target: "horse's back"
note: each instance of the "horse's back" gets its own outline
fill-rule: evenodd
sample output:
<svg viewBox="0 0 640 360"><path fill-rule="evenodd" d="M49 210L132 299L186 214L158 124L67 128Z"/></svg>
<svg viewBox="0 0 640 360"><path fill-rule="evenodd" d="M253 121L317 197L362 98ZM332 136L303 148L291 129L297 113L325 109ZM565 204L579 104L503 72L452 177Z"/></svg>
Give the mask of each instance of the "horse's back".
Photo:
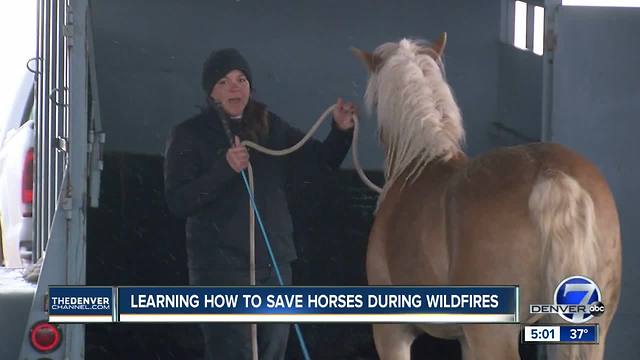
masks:
<svg viewBox="0 0 640 360"><path fill-rule="evenodd" d="M536 239L536 230L530 220L528 205L530 193L547 151L546 146L536 144L497 149L468 160L465 167L452 177L446 195L447 240L451 248L451 258L450 279L453 283L468 284L499 283L512 284L536 266L538 260L532 256L520 256L515 254L531 254L531 248Z"/></svg>

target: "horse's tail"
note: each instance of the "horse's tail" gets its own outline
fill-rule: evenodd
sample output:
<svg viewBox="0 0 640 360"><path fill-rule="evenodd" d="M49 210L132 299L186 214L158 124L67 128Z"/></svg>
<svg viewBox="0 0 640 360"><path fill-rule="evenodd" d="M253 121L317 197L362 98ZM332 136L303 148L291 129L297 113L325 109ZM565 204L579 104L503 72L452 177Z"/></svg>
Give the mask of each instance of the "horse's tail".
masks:
<svg viewBox="0 0 640 360"><path fill-rule="evenodd" d="M529 206L532 219L537 226L542 239L541 265L546 283L545 295L547 299L551 299L555 288L561 280L569 276L580 275L594 278L597 268L598 240L594 204L590 195L575 179L560 171L554 170L546 170L539 175L529 198Z"/></svg>

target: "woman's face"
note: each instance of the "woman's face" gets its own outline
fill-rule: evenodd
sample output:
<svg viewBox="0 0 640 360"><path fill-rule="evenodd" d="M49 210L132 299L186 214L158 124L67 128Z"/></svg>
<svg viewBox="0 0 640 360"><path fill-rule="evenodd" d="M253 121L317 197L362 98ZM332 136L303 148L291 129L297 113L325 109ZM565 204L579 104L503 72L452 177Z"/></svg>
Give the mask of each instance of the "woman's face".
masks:
<svg viewBox="0 0 640 360"><path fill-rule="evenodd" d="M239 70L232 70L217 82L212 89L210 96L222 104L222 106L225 112L232 117L241 116L248 102L250 94L250 84L244 73Z"/></svg>

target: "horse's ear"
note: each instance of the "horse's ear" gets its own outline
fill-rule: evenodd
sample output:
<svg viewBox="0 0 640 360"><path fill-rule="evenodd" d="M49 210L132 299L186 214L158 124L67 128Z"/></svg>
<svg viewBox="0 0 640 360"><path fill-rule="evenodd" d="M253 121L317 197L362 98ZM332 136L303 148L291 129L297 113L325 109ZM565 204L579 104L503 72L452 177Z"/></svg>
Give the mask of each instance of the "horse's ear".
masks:
<svg viewBox="0 0 640 360"><path fill-rule="evenodd" d="M442 57L443 52L446 45L447 37L447 33L443 32L436 41L432 44L432 48L438 56L438 57Z"/></svg>
<svg viewBox="0 0 640 360"><path fill-rule="evenodd" d="M367 68L370 73L375 72L375 71L381 63L380 59L376 56L372 54L354 47L351 47L351 50L355 56L361 60L365 64Z"/></svg>

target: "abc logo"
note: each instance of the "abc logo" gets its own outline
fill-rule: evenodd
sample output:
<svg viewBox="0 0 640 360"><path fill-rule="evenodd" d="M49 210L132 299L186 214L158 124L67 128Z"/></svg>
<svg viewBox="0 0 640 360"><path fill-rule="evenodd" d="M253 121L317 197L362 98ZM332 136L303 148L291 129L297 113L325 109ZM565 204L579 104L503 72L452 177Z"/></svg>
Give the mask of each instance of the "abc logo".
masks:
<svg viewBox="0 0 640 360"><path fill-rule="evenodd" d="M603 303L599 301L598 302L592 303L589 307L588 309L590 314L596 317L600 316L604 313L605 309L605 307Z"/></svg>
<svg viewBox="0 0 640 360"><path fill-rule="evenodd" d="M583 323L591 319L595 316L599 316L603 314L605 310L605 306L601 301L602 299L600 290L593 280L583 276L573 276L563 280L558 286L555 291L554 298L556 304L568 309L573 309L559 314L564 320L574 323Z"/></svg>

